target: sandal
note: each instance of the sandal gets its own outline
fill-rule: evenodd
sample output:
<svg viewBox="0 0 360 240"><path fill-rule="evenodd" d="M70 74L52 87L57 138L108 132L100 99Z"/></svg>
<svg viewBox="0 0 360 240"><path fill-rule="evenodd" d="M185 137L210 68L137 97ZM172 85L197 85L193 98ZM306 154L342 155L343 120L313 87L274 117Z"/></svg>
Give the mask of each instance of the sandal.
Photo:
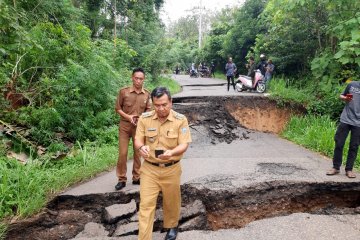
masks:
<svg viewBox="0 0 360 240"><path fill-rule="evenodd" d="M346 171L346 176L349 178L356 178L356 176L354 172L350 171Z"/></svg>
<svg viewBox="0 0 360 240"><path fill-rule="evenodd" d="M340 170L333 168L331 169L325 173L327 174L325 175L335 175L340 173Z"/></svg>

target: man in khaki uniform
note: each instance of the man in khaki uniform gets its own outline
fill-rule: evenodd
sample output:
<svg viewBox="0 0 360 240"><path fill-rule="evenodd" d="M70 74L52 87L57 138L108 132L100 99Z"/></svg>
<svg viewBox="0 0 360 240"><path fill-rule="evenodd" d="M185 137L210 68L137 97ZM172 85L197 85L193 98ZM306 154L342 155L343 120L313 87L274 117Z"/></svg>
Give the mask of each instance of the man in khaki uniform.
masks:
<svg viewBox="0 0 360 240"><path fill-rule="evenodd" d="M118 182L114 189L120 190L126 186L127 176L126 178L127 166L128 145L131 138L134 143L137 122L140 115L144 112L150 110L151 106L150 92L143 88L143 84L145 79L145 71L141 68L137 68L133 70L132 77L132 86L122 88L119 92L116 103L115 109L121 118L119 125L119 152L116 173L118 178ZM140 169L141 163L139 154L136 148L134 146L134 154L133 169L132 173L133 177L133 184L140 184Z"/></svg>
<svg viewBox="0 0 360 240"><path fill-rule="evenodd" d="M191 141L191 137L188 122L185 116L172 110L172 104L170 92L165 87L157 87L152 91L151 96L153 103L154 111L143 113L139 120L136 132L135 141L135 145L144 159L140 172L141 176L140 193L139 228L139 239L144 240L151 240L152 236L154 216L158 194L161 190L163 198L164 228L168 229L165 239L170 240L176 239L177 233L177 228L180 215L181 199L180 186L181 166L179 162Z"/></svg>

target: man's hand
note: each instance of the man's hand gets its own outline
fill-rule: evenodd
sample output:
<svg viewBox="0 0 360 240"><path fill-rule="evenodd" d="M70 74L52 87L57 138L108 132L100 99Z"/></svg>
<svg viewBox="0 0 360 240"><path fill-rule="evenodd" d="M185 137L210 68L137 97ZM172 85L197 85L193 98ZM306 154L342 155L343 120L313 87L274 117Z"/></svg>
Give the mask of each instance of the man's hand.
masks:
<svg viewBox="0 0 360 240"><path fill-rule="evenodd" d="M345 95L340 95L340 99L344 101L349 102L352 100L352 97L349 97Z"/></svg>
<svg viewBox="0 0 360 240"><path fill-rule="evenodd" d="M143 146L139 148L140 155L145 158L148 158L150 155L150 147L147 145L143 145Z"/></svg>
<svg viewBox="0 0 360 240"><path fill-rule="evenodd" d="M132 123L135 127L137 124L137 123L139 116L133 115L128 115L128 116L127 120Z"/></svg>
<svg viewBox="0 0 360 240"><path fill-rule="evenodd" d="M173 155L173 154L172 150L167 150L162 154L157 157L163 160L170 160L170 159Z"/></svg>

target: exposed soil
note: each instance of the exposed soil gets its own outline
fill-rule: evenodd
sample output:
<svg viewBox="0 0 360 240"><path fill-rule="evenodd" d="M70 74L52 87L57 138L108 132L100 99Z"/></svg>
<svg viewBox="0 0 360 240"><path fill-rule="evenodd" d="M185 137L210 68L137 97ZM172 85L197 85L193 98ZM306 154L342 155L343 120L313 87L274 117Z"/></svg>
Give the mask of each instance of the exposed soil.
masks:
<svg viewBox="0 0 360 240"><path fill-rule="evenodd" d="M203 99L191 98L183 99L182 98L181 102L174 101L174 109L186 115L188 119L191 128L192 127L198 125L204 126L207 130L207 134L211 137L211 142L214 144L221 142L231 143L234 139L248 139L251 131L247 130L244 131L238 121L226 108L226 104L224 104L224 100L226 102L229 100L226 98L207 98ZM196 128L192 128L196 131Z"/></svg>
<svg viewBox="0 0 360 240"><path fill-rule="evenodd" d="M360 182L344 183L329 182L325 183L291 182L279 181L266 182L242 188L233 188L225 190L212 190L206 187L216 184L227 186L233 176L223 176L219 178L201 180L201 184L191 182L182 186L182 210L180 222L180 231L198 230L215 230L227 228L240 228L255 220L301 212L321 214L360 214ZM11 225L6 238L10 240L25 239L72 239L80 233L85 234L83 230L89 228L95 229L104 237L110 236L115 237L137 234L137 214L139 199L139 193L112 192L104 194L95 194L79 196L59 196L52 200L43 212L29 219L19 221ZM244 129L241 126L251 129L270 132L279 132L293 113L276 107L275 103L260 97L233 97L229 98L225 98L180 99L174 99L174 109L185 114L188 118L190 125L196 131L196 126L201 126L207 133L198 133L210 137L213 144L251 138L251 130ZM287 175L304 170L291 164L260 163L258 167L260 172L281 175ZM160 194L155 218L154 231L161 231L162 222L161 199ZM109 207L121 204L125 207L131 205L133 202L133 210L117 215L108 211Z"/></svg>
<svg viewBox="0 0 360 240"><path fill-rule="evenodd" d="M262 98L251 98L247 97L249 98L244 98L239 101L227 101L225 104L226 109L240 124L246 128L263 132L280 133L284 128L292 115L299 111L292 110L278 107L275 102Z"/></svg>
<svg viewBox="0 0 360 240"><path fill-rule="evenodd" d="M265 97L255 96L239 96L235 97L216 97L194 98L185 98L174 100L175 106L174 108L188 116L190 122L197 124L207 125L208 127L220 125L226 127L226 132L230 132L239 125L248 129L264 132L279 133L283 130L291 116L295 114L300 114L305 110L299 109L281 108L273 101ZM235 134L231 136L228 135L223 137L232 139L241 138L241 136ZM205 118L200 116L208 116ZM214 135L218 138L219 136Z"/></svg>
<svg viewBox="0 0 360 240"><path fill-rule="evenodd" d="M204 188L199 188L190 184L182 185L183 208L180 226L180 231L199 230L214 230L232 228L240 228L253 221L271 217L287 215L292 213L303 212L321 214L360 214L360 183L316 183L286 182L274 181L261 184L257 184L243 189L236 189L228 191L214 191ZM86 224L90 222L99 224L104 227L107 236L115 236L119 226L128 226L134 223L135 229L131 228L120 236L137 234L137 213L129 215L125 218L118 218L116 222L107 222L104 218L105 208L112 204L127 203L131 199L139 200L139 196L135 194L126 195L115 192L107 194L98 194L76 197L60 196L50 202L46 211L32 218L12 225L6 239L72 239L83 230ZM154 231L161 231L162 222L161 195L158 201L158 208L155 218ZM204 186L212 183L204 181Z"/></svg>
<svg viewBox="0 0 360 240"><path fill-rule="evenodd" d="M212 200L205 203L207 210L208 222L210 229L215 230L229 228L240 228L253 221L261 219L301 212L324 214L360 214L360 197L359 184L319 184L280 182L272 182L265 186L252 186L256 189L239 190L236 192L225 192L214 194L213 197L207 198Z"/></svg>

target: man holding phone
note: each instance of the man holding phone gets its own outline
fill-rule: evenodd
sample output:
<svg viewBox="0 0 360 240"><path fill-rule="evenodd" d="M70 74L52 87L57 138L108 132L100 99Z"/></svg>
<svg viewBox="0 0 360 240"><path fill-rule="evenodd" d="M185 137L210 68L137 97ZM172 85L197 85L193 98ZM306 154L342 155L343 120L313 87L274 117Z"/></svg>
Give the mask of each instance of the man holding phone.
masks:
<svg viewBox="0 0 360 240"><path fill-rule="evenodd" d="M347 136L351 132L350 140L346 164L345 168L346 176L350 178L355 178L356 176L354 172L352 171L353 169L354 162L357 156L358 149L360 142L360 81L354 81L349 83L344 91L340 96L340 99L346 102L346 104L343 110L341 115L339 124L334 138L335 142L335 146L333 160L333 168L329 170L326 174L329 175L335 175L340 173L340 167L342 163L343 150Z"/></svg>
<svg viewBox="0 0 360 240"><path fill-rule="evenodd" d="M151 109L151 105L150 92L142 87L145 79L145 71L141 68L137 68L133 70L132 77L132 86L127 87L120 89L116 102L115 109L121 118L119 125L119 152L116 173L118 180L118 182L115 187L116 190L120 190L126 186L127 176L126 178L127 167L128 147L130 139L131 138L134 144L137 122L139 117L142 113ZM132 173L133 177L133 184L140 185L140 169L141 163L138 151L134 146L133 167Z"/></svg>
<svg viewBox="0 0 360 240"><path fill-rule="evenodd" d="M164 87L156 87L151 94L151 98L153 103L154 111L143 113L139 120L135 138L135 145L144 159L143 163L140 170L141 174L140 195L139 222L139 235L138 239L145 240L152 239L152 234L157 198L160 191L162 192L163 202L164 224L163 228L167 229L166 240L174 240L177 236L177 228L180 215L181 200L180 185L181 168L180 161L189 144L191 141L191 137L187 119L184 115L178 113L172 110L172 102L170 92Z"/></svg>

